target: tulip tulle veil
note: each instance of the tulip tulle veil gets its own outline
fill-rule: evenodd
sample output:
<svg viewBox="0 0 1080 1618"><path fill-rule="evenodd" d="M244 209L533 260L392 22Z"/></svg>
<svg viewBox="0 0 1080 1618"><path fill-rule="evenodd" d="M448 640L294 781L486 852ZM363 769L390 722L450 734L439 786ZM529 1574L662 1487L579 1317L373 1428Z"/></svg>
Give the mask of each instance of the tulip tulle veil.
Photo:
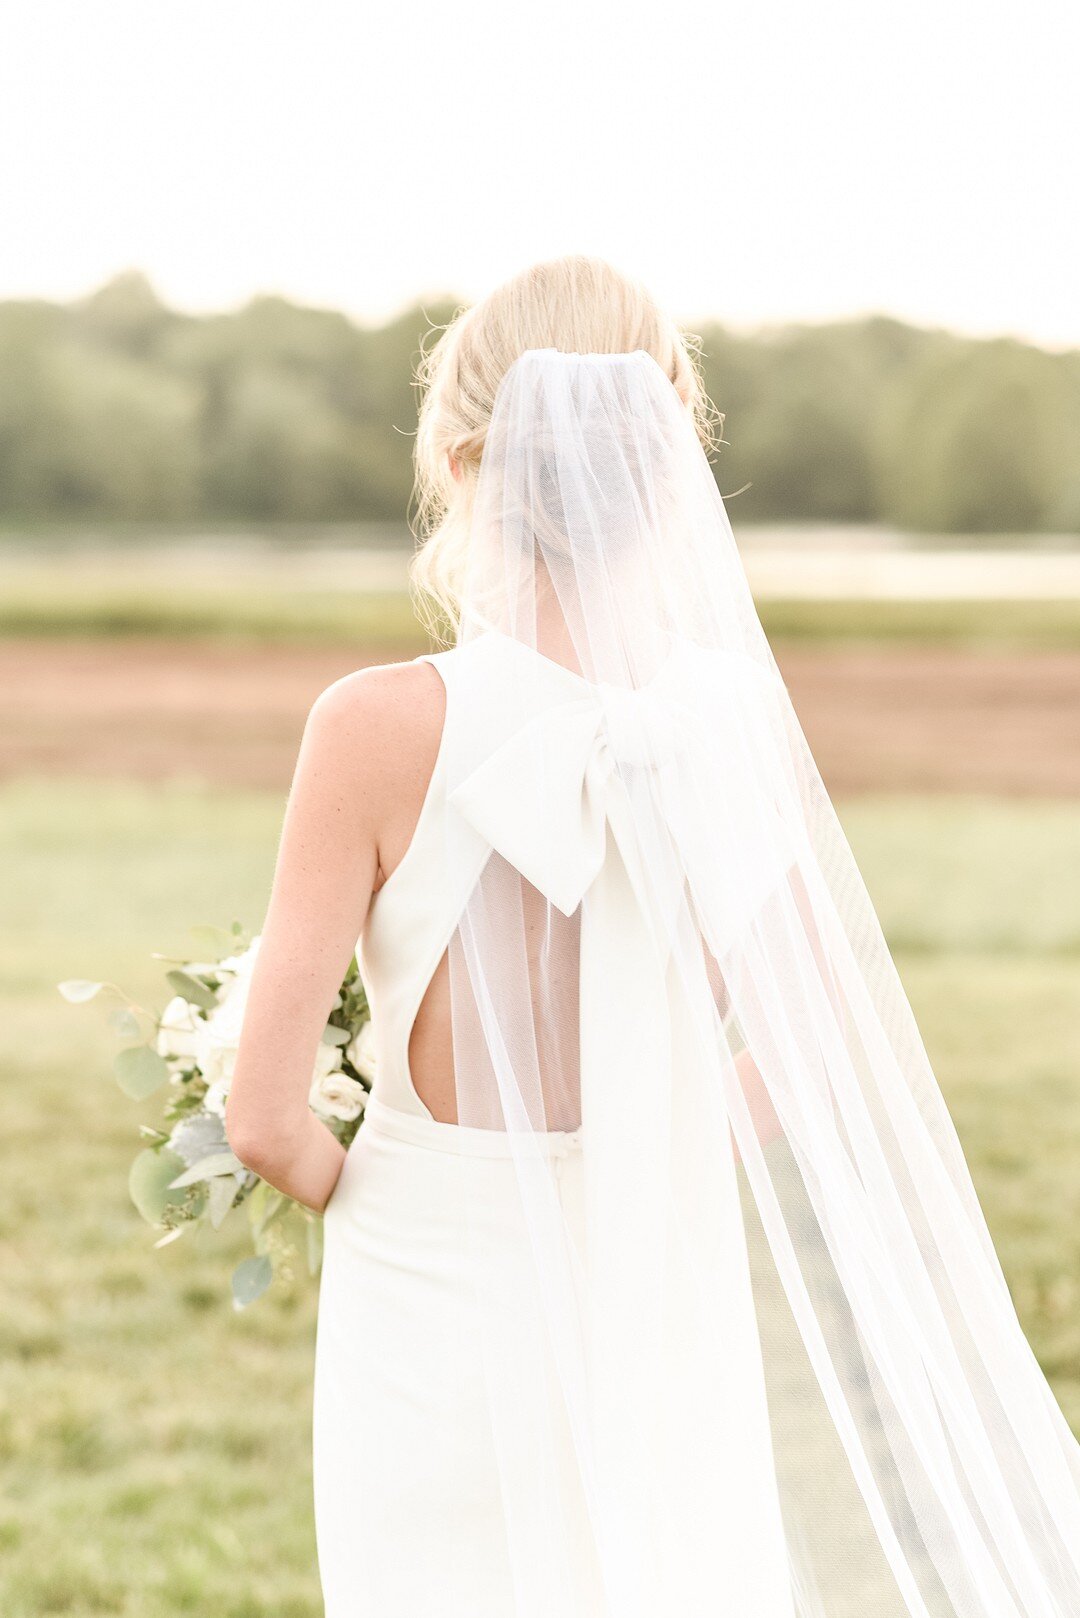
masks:
<svg viewBox="0 0 1080 1618"><path fill-rule="evenodd" d="M446 869L461 886L460 918L449 949L458 1124L511 1135L529 1306L483 1297L486 1416L510 1480L527 1450L531 1488L508 1487L504 1504L519 1618L660 1618L1074 1618L1080 1611L1080 1451L1021 1330L953 1127L876 917L760 625L724 507L688 412L650 355L527 350L502 378L472 504L458 646L462 662L442 741L447 780ZM571 1131L584 1157L584 1202L569 1208L560 1180L558 1141ZM595 1593L581 1605L581 1567Z"/></svg>

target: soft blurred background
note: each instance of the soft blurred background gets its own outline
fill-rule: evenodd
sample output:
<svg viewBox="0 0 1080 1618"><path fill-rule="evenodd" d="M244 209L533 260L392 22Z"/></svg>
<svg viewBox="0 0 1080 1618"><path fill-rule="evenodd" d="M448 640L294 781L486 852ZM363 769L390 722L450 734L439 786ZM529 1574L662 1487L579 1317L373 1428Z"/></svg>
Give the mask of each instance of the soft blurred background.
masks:
<svg viewBox="0 0 1080 1618"><path fill-rule="evenodd" d="M318 1618L308 1450L315 1290L298 1263L296 1285L234 1315L227 1275L247 1249L243 1228L155 1252L125 1188L142 1116L110 1078L115 1038L98 1007L62 1003L57 980L106 977L162 1004L159 952L192 956L192 923L260 925L303 716L321 688L351 668L424 649L404 590L417 346L433 324L529 262L567 251L598 252L643 279L703 340L706 381L727 422L717 474L776 653L879 910L959 1131L1024 1327L1074 1427L1080 1432L1080 234L1075 201L1080 115L1073 79L1080 29L1071 1L782 5L557 3L528 11L478 0L453 9L315 4L10 0L0 77L0 828L4 857L1 1133L7 1153L1 1213L0 1608L6 1616Z"/></svg>

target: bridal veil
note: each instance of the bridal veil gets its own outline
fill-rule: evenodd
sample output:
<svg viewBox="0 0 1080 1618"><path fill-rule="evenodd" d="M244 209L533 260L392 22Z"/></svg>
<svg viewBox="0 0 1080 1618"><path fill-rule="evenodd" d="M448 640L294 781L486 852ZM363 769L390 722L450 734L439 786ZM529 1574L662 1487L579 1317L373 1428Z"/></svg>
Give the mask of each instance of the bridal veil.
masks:
<svg viewBox="0 0 1080 1618"><path fill-rule="evenodd" d="M604 1618L1075 1618L1080 1611L1080 1452L1019 1325L959 1143L870 901L760 625L720 494L686 408L652 356L528 349L503 376L482 457L472 513L459 642L474 677L445 722L447 870L471 873L449 955L458 1124L510 1135L524 1292L481 1298L487 1414L507 1483L503 1502L520 1618L564 1618L583 1557L592 1569ZM561 1169L568 1147L581 1154L581 1195L569 1199Z"/></svg>

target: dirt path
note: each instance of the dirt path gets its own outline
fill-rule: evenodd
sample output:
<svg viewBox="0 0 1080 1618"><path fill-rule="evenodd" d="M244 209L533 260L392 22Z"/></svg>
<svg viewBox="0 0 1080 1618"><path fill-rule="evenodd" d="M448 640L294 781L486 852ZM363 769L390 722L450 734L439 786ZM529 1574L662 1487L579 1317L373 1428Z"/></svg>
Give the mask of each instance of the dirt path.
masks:
<svg viewBox="0 0 1080 1618"><path fill-rule="evenodd" d="M245 647L162 639L103 641L25 639L0 643L0 778L26 772L132 776L151 780L194 775L216 782L282 788L288 785L305 714L320 689L364 662L351 647ZM996 653L885 647L872 649L779 647L776 655L830 791L927 789L1080 795L1080 653Z"/></svg>

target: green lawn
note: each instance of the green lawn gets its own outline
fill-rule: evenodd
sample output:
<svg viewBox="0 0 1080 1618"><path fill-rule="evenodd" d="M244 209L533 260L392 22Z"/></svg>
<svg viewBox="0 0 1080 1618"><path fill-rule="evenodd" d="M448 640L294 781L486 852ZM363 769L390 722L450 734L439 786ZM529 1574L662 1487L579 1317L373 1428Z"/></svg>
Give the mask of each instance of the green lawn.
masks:
<svg viewBox="0 0 1080 1618"><path fill-rule="evenodd" d="M84 582L77 579L65 581L57 568L27 580L19 574L8 583L0 600L0 635L11 636L74 635L108 639L128 635L194 636L248 644L353 640L367 648L425 648L427 643L405 591L367 592L350 588L297 591L274 581L270 566L239 589L220 590L211 577L203 586L183 579L126 582L108 577Z"/></svg>
<svg viewBox="0 0 1080 1618"><path fill-rule="evenodd" d="M261 921L283 805L280 795L193 787L22 780L0 790L0 854L10 875L3 940L0 1120L8 1164L0 1225L3 1384L0 1390L0 1609L6 1618L124 1614L128 1618L320 1618L310 1497L310 1405L315 1288L307 1279L236 1316L227 1303L229 1269L245 1250L242 1224L196 1249L186 1239L159 1252L126 1199L125 1180L140 1115L108 1076L113 1043L99 1006L68 1007L54 991L58 978L114 977L136 994L161 998L152 950L185 953L190 922ZM983 800L865 799L845 805L842 814L887 929L954 1115L1026 1329L1074 1427L1080 1430L1080 822L1075 804L1002 804Z"/></svg>
<svg viewBox="0 0 1080 1618"><path fill-rule="evenodd" d="M142 635L215 637L239 643L354 641L367 647L423 650L427 643L404 589L363 589L356 585L355 567L343 565L341 581L315 587L298 577L296 568L265 557L245 569L168 570L142 562L101 565L87 570L50 563L12 567L0 563L0 634L7 636L80 635L95 637ZM1080 648L1080 600L760 600L757 607L769 638L802 643L880 643L997 648Z"/></svg>

